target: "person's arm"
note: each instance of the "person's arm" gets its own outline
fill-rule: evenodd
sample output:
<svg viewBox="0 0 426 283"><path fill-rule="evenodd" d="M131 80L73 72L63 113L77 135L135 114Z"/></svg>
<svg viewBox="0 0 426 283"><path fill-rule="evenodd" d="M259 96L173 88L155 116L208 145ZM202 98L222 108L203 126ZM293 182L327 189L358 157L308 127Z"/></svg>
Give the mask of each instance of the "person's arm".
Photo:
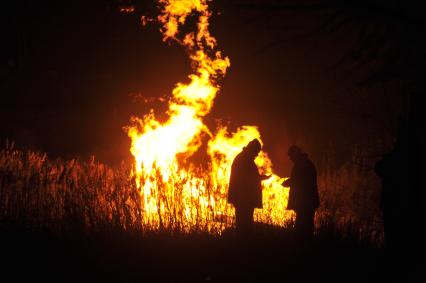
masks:
<svg viewBox="0 0 426 283"><path fill-rule="evenodd" d="M291 178L289 178L283 182L282 185L286 187L291 187L291 182L292 184Z"/></svg>

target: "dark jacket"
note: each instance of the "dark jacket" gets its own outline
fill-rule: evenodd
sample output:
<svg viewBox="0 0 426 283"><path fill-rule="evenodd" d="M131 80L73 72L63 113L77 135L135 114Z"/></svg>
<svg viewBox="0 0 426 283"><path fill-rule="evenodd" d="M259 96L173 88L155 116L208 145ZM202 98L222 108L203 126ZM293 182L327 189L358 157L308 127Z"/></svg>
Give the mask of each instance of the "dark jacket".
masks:
<svg viewBox="0 0 426 283"><path fill-rule="evenodd" d="M319 206L319 199L317 185L317 175L315 167L311 161L306 157L308 156L304 156L296 161L292 170L290 178L283 184L290 187L289 197L287 209L292 210L298 211L309 210L316 210Z"/></svg>
<svg viewBox="0 0 426 283"><path fill-rule="evenodd" d="M243 151L235 158L232 164L231 172L228 195L228 202L234 205L234 207L241 207L262 208L262 198L261 179L257 167L254 162L253 158L249 156Z"/></svg>

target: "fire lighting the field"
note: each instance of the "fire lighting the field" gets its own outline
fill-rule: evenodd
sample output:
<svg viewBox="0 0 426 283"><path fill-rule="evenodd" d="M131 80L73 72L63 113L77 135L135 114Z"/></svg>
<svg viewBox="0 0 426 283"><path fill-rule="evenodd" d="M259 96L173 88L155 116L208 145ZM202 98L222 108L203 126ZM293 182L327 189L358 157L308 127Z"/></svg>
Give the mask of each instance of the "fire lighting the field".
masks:
<svg viewBox="0 0 426 283"><path fill-rule="evenodd" d="M209 0L159 0L160 14L157 18L161 26L164 41L175 41L186 48L193 70L187 83L177 83L168 102L167 122L157 121L153 110L142 118L132 117L132 125L127 130L132 142L130 150L135 159L134 175L142 197L143 220L144 224L154 229L165 227L188 231L192 229L205 230L214 233L219 232L233 224L234 209L226 200L231 165L234 158L250 140L256 138L261 139L257 126L242 126L234 133L230 133L226 127L220 126L213 132L203 122L203 117L210 112L219 89L218 80L224 76L231 61L216 50L217 41L209 32L209 19L211 15L208 6ZM269 179L263 181L263 209L255 210L255 220L276 225L282 225L294 215L285 209L288 197L288 189L280 185L284 179L273 173L272 164L266 153L262 151L255 161L261 174L270 175ZM197 166L188 160L198 150L207 139L207 154L210 160L205 166ZM179 30L191 16L198 19L195 31L183 34Z"/></svg>

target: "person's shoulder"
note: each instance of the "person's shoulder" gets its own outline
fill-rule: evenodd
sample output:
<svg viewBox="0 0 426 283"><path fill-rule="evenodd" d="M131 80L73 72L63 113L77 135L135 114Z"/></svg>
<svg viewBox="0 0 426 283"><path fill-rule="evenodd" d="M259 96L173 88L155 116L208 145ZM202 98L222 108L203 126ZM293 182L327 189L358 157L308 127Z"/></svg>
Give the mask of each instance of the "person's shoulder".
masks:
<svg viewBox="0 0 426 283"><path fill-rule="evenodd" d="M238 154L234 159L232 163L233 164L235 164L240 163L243 157L243 153L242 152Z"/></svg>
<svg viewBox="0 0 426 283"><path fill-rule="evenodd" d="M315 166L312 160L308 159L310 158L306 156L305 157L303 160L302 166L304 167L311 168L315 169Z"/></svg>
<svg viewBox="0 0 426 283"><path fill-rule="evenodd" d="M238 160L242 159L243 155L244 155L243 152L239 152L241 153L237 154L235 158L234 159L234 160Z"/></svg>

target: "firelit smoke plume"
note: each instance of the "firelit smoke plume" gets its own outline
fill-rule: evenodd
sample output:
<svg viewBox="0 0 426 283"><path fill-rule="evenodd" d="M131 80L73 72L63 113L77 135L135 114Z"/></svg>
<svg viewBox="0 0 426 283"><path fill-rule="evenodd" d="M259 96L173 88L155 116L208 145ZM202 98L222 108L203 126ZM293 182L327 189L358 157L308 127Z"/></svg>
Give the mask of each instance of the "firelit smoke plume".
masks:
<svg viewBox="0 0 426 283"><path fill-rule="evenodd" d="M154 109L142 118L132 117L132 125L128 129L128 134L131 139L131 152L135 159L134 175L142 196L143 220L151 228L170 227L188 231L195 227L218 233L233 223L234 209L227 203L226 198L231 166L233 160L246 144L254 138L262 140L256 126L241 126L236 133L229 133L226 127L219 126L214 133L203 122L203 118L209 113L220 88L218 81L225 75L230 63L229 58L223 56L217 49L217 40L209 33L209 21L211 14L208 5L209 0L159 0L160 14L157 19L161 26L160 30L164 41L174 41L186 48L193 71L188 77L188 83L177 82L168 101L167 122L161 122L156 119ZM270 175L269 179L263 181L263 209L255 211L255 220L283 226L285 221L292 217L292 213L285 210L288 197L288 189L281 186L283 179L273 173L272 164L266 153L262 151L255 161L261 174ZM210 163L202 169L188 162L188 158L200 149L203 135L209 137L206 154L210 155ZM181 35L180 29L190 16L197 17L197 23L193 31Z"/></svg>

